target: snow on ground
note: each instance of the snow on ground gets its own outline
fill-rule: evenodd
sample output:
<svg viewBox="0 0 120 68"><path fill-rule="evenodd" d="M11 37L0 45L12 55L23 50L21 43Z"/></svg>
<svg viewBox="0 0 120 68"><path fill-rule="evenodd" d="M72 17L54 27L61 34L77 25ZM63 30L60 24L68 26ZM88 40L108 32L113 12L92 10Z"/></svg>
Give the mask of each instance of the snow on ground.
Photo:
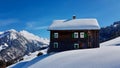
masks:
<svg viewBox="0 0 120 68"><path fill-rule="evenodd" d="M120 47L112 46L108 47L104 47L92 49L76 50L67 51L55 54L47 57L41 60L38 59L40 59L40 57L38 58L36 58L40 61L38 61L34 63L32 62L34 61L31 61L24 66L22 67L25 68L119 68L120 66ZM30 65L27 64L32 64Z"/></svg>
<svg viewBox="0 0 120 68"><path fill-rule="evenodd" d="M47 49L44 49L44 50L33 52L35 53L30 53L29 55L25 55L23 58L25 59L22 61L29 61L33 59L34 58L36 58L38 53L41 52L44 54L48 53L47 52Z"/></svg>
<svg viewBox="0 0 120 68"><path fill-rule="evenodd" d="M18 65L11 67L14 68L119 68L120 66L120 46L110 46L108 47L104 47L91 49L75 50L67 51L59 53L54 54L50 56L49 55L45 55L37 57L34 59L28 62L24 62L23 65L24 63L23 67L19 67L20 63Z"/></svg>
<svg viewBox="0 0 120 68"><path fill-rule="evenodd" d="M28 54L30 55L26 55L22 58L25 60L22 61L29 61L36 57L38 56L36 55L40 52L38 51L37 51L33 53Z"/></svg>
<svg viewBox="0 0 120 68"><path fill-rule="evenodd" d="M116 38L111 40L101 43L101 46L120 46L120 37L118 37Z"/></svg>
<svg viewBox="0 0 120 68"><path fill-rule="evenodd" d="M26 55L22 58L25 59L21 61L12 65L7 67L8 68L21 68L21 66L23 66L30 61L33 61L34 58L37 58L37 54L40 52L42 52L45 56L47 52L47 49L44 49L44 50L33 52L35 53L31 53L28 55Z"/></svg>
<svg viewBox="0 0 120 68"><path fill-rule="evenodd" d="M99 48L88 49L76 50L66 51L58 53L51 55L48 54L37 57L32 60L31 60L27 62L20 63L12 66L13 67L8 67L11 68L120 68L120 46L116 46L117 45L115 44L119 44L120 37L117 38L103 43L101 43L101 47ZM114 46L110 46L112 45L116 45Z"/></svg>

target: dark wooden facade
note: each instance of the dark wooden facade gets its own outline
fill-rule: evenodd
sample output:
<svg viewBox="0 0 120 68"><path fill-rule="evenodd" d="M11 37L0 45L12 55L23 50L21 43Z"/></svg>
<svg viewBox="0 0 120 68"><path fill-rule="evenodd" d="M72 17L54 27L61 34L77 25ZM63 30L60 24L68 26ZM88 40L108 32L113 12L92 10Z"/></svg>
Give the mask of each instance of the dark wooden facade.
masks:
<svg viewBox="0 0 120 68"><path fill-rule="evenodd" d="M96 48L99 47L99 30L50 30L50 45L48 51L49 52L57 52L69 50L80 49L92 48ZM83 33L87 35L83 38L80 38L80 34L81 32L85 32ZM73 35L76 31L78 34L78 38L74 38ZM58 33L58 38L54 38L54 33ZM56 45L53 43L57 42L58 44L58 45L55 49L54 45ZM75 47L75 44L79 44L79 46L77 47Z"/></svg>

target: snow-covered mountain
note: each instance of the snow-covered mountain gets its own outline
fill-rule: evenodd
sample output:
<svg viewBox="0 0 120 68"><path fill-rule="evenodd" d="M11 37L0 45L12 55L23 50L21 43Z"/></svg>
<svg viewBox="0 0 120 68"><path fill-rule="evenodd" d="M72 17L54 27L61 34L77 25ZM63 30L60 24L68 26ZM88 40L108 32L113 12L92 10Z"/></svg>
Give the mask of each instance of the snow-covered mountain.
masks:
<svg viewBox="0 0 120 68"><path fill-rule="evenodd" d="M61 52L54 54L50 55L48 54L37 57L32 60L25 62L21 62L12 66L8 67L9 68L120 68L120 46L116 46L116 44L120 44L120 37L116 38L106 42L100 44L101 47L99 48L88 49L76 50L67 51ZM22 65L22 67L19 66Z"/></svg>
<svg viewBox="0 0 120 68"><path fill-rule="evenodd" d="M109 26L103 27L100 29L100 42L102 42L110 40L120 36L120 21L117 21L115 22Z"/></svg>
<svg viewBox="0 0 120 68"><path fill-rule="evenodd" d="M24 30L23 31L19 31L19 32L13 29L9 30L3 32L0 32L0 59L7 61L16 60L22 57L27 54L32 53L30 52L34 52L38 50L39 50L44 47L47 47L49 43L49 40L42 38L39 37L34 35L34 34L28 32Z"/></svg>

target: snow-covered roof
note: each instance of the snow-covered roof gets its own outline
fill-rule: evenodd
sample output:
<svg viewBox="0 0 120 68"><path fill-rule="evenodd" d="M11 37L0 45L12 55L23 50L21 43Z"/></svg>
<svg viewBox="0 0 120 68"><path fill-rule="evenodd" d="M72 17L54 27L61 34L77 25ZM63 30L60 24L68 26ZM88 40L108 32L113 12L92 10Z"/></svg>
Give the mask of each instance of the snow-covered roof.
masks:
<svg viewBox="0 0 120 68"><path fill-rule="evenodd" d="M54 20L53 22L48 29L49 30L99 30L100 28L100 27L97 20L95 19L73 19L69 20Z"/></svg>

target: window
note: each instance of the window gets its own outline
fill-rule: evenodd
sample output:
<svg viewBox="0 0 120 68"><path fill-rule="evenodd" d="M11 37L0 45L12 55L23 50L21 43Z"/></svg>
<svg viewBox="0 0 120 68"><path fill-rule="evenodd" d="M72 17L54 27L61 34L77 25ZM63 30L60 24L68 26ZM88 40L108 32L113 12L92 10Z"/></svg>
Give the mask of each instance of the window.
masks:
<svg viewBox="0 0 120 68"><path fill-rule="evenodd" d="M54 33L54 38L58 38L58 33Z"/></svg>
<svg viewBox="0 0 120 68"><path fill-rule="evenodd" d="M78 38L78 32L74 32L74 38Z"/></svg>
<svg viewBox="0 0 120 68"><path fill-rule="evenodd" d="M58 43L56 42L55 41L53 47L56 48L58 48Z"/></svg>
<svg viewBox="0 0 120 68"><path fill-rule="evenodd" d="M79 49L79 44L77 43L75 43L74 46L75 49Z"/></svg>
<svg viewBox="0 0 120 68"><path fill-rule="evenodd" d="M84 32L80 32L80 38L84 38L84 34L85 36Z"/></svg>

